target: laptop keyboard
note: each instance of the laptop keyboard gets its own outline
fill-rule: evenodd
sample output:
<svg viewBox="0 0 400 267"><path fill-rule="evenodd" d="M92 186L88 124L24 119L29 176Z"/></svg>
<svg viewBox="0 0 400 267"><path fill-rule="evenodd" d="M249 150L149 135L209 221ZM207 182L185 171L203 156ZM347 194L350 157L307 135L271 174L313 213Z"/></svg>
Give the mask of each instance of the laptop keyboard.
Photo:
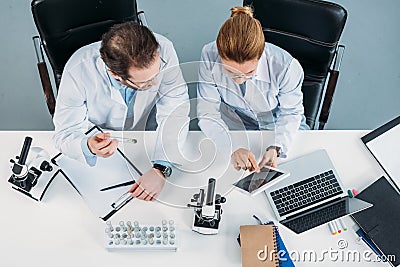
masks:
<svg viewBox="0 0 400 267"><path fill-rule="evenodd" d="M291 185L272 191L270 194L280 215L285 215L313 204L329 198L333 196L341 194L343 192L332 170L329 170Z"/></svg>
<svg viewBox="0 0 400 267"><path fill-rule="evenodd" d="M332 204L320 209L318 209L315 211L301 216L297 218L282 221L281 223L290 229L297 233L300 233L308 230L328 222L340 217L346 214L346 201L342 201L336 202Z"/></svg>

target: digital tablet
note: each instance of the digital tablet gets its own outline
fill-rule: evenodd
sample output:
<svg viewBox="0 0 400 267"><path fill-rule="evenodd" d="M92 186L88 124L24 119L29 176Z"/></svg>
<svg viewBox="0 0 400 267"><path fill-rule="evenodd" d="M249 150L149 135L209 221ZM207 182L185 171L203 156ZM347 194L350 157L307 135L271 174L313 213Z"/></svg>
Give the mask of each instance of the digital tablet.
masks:
<svg viewBox="0 0 400 267"><path fill-rule="evenodd" d="M289 176L289 173L270 167L261 168L259 173L253 172L252 173L233 184L235 188L244 193L253 196L265 190L271 186L275 184Z"/></svg>

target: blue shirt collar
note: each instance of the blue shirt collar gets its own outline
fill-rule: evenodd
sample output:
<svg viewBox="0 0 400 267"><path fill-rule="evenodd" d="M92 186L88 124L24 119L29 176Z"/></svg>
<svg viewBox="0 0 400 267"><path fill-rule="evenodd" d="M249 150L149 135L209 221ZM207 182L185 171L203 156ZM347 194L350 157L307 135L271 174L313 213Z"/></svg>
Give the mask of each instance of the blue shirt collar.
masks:
<svg viewBox="0 0 400 267"><path fill-rule="evenodd" d="M109 80L112 86L113 87L118 90L122 90L126 88L127 87L129 86L127 86L122 84L118 81L109 73L109 70L106 66L106 73Z"/></svg>

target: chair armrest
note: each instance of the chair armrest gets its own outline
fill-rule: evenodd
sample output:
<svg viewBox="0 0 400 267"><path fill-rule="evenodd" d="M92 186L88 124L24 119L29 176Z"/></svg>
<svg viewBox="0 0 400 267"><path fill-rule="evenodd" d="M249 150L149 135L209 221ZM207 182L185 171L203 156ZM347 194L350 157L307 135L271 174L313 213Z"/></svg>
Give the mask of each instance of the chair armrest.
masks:
<svg viewBox="0 0 400 267"><path fill-rule="evenodd" d="M337 50L334 64L333 68L330 72L329 80L327 86L326 92L324 98L319 118L319 123L318 128L319 130L323 130L329 116L333 97L336 87L339 75L339 72L345 48L345 46L343 45L339 45Z"/></svg>
<svg viewBox="0 0 400 267"><path fill-rule="evenodd" d="M43 90L50 115L53 116L55 111L55 98L48 71L41 46L41 41L39 36L35 36L31 39L33 39L34 46L38 62L37 65Z"/></svg>

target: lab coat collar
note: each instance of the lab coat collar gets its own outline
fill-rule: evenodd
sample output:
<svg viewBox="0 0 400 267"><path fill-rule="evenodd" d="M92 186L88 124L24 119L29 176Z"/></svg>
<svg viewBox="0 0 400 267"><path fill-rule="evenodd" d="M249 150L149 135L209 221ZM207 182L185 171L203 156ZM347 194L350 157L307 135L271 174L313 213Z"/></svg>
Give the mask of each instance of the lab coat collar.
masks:
<svg viewBox="0 0 400 267"><path fill-rule="evenodd" d="M254 74L252 79L253 79L270 83L270 75L268 65L268 59L266 51L264 50L258 62L257 70ZM219 55L218 55L215 61L211 71L214 74L220 74L226 75L223 69L221 59Z"/></svg>
<svg viewBox="0 0 400 267"><path fill-rule="evenodd" d="M214 74L219 74L224 73L222 66L222 64L220 56L218 55L215 61L213 66L212 67L211 72Z"/></svg>
<svg viewBox="0 0 400 267"><path fill-rule="evenodd" d="M254 75L254 79L265 82L270 83L270 75L268 65L268 60L267 53L264 49L264 51L262 54L258 63L257 69Z"/></svg>
<svg viewBox="0 0 400 267"><path fill-rule="evenodd" d="M99 58L99 64L103 65L99 69L99 70L102 69L104 70L104 74L108 87L110 91L110 95L112 99L125 106L126 105L124 99L123 99L119 90L120 89L122 88L120 83L114 78L110 75L108 71L109 69L103 61Z"/></svg>

